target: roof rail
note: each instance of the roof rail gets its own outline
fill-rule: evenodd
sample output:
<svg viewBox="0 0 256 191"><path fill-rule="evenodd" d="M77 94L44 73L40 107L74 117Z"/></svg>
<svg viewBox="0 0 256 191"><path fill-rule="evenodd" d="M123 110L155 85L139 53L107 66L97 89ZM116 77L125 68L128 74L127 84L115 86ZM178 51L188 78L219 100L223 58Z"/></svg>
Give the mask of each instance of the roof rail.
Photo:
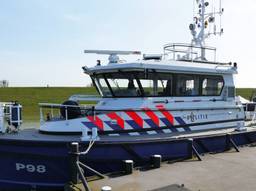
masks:
<svg viewBox="0 0 256 191"><path fill-rule="evenodd" d="M196 61L209 61L216 62L216 48L212 47L206 46L203 47L192 44L180 43L171 43L173 44L168 44L164 45L164 54L166 59L166 57L173 60L179 60ZM205 53L205 51L206 51L211 54L211 56L210 60L206 60L203 56L203 59L200 55L200 53L203 48Z"/></svg>

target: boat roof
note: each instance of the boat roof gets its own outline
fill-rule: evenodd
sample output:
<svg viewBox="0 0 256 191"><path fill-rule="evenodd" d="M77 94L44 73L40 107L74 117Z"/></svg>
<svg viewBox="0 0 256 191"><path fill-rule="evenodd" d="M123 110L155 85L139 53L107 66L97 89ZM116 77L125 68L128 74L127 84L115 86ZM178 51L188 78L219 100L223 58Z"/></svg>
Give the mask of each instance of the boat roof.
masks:
<svg viewBox="0 0 256 191"><path fill-rule="evenodd" d="M83 67L85 73L89 74L101 73L118 72L119 70L126 71L143 71L146 69L152 69L156 71L157 72L164 72L185 73L189 73L189 74L193 73L198 74L198 73L217 74L236 74L238 69L229 63L225 64L223 63L219 63L195 61L187 61L165 60L138 60L140 61L121 63L111 63L107 65L100 65L88 68L89 67Z"/></svg>

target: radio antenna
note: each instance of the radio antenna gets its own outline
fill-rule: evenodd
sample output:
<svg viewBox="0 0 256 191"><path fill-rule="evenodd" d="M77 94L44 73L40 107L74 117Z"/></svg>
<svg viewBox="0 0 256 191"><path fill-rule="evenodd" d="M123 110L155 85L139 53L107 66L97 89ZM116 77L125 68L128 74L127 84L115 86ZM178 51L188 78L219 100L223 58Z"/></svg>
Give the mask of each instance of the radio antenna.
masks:
<svg viewBox="0 0 256 191"><path fill-rule="evenodd" d="M193 19L193 23L189 24L189 28L193 37L192 41L192 45L201 47L201 53L200 57L202 60L206 60L205 51L205 39L211 36L212 35L222 35L223 33L223 29L221 25L221 17L224 11L222 7L221 0L219 2L219 10L215 12L215 9L209 9L212 11L208 11L210 3L206 0L194 0L196 1L195 6L196 6L196 10ZM219 28L217 29L216 21L216 17L220 18ZM213 2L211 6L215 6Z"/></svg>

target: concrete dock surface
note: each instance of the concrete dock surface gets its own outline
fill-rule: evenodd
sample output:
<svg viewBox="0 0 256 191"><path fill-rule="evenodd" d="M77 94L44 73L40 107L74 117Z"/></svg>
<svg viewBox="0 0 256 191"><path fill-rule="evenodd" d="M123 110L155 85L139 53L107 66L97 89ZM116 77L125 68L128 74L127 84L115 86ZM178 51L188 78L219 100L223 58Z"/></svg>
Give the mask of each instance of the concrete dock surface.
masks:
<svg viewBox="0 0 256 191"><path fill-rule="evenodd" d="M205 155L202 157L203 161L198 161L197 159L169 164L163 162L161 168L148 170L145 171L135 170L132 175L123 176L112 178L107 178L90 182L91 189L94 191L100 191L103 186L110 186L113 191L147 191L151 190L162 191L217 191L256 191L256 147L250 146L252 147L246 147L240 148L240 153L233 150L224 153L210 154Z"/></svg>

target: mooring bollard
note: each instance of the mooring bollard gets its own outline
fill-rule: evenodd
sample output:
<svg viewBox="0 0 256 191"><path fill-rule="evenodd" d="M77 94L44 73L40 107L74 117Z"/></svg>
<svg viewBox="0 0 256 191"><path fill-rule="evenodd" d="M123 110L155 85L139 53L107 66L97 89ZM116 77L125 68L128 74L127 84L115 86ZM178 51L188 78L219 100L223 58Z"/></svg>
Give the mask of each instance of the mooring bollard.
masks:
<svg viewBox="0 0 256 191"><path fill-rule="evenodd" d="M126 175L132 174L133 170L133 162L134 164L133 160L125 160L123 161L124 171Z"/></svg>
<svg viewBox="0 0 256 191"><path fill-rule="evenodd" d="M103 186L101 189L101 191L111 191L113 189L109 186Z"/></svg>
<svg viewBox="0 0 256 191"><path fill-rule="evenodd" d="M78 184L80 179L79 178L79 173L76 165L79 160L79 143L75 142L72 142L71 145L70 160L71 180L73 184Z"/></svg>
<svg viewBox="0 0 256 191"><path fill-rule="evenodd" d="M162 156L160 155L152 155L150 159L151 159L151 164L153 167L154 168L160 168L161 166Z"/></svg>

